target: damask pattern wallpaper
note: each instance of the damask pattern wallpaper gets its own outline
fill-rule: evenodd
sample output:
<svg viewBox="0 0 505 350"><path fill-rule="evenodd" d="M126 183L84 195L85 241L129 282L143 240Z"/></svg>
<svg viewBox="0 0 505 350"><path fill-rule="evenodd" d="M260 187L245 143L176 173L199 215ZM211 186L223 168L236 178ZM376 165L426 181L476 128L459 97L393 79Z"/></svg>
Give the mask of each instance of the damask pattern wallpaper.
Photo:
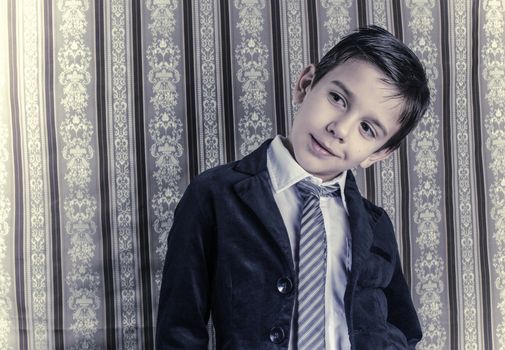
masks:
<svg viewBox="0 0 505 350"><path fill-rule="evenodd" d="M387 28L416 52L428 71L432 102L424 120L393 157L366 171L355 170L359 184L364 194L388 211L395 226L404 269L425 334L418 349L505 349L505 2L497 0L147 0L20 0L0 0L0 349L152 349L165 246L175 207L192 177L213 166L239 159L276 134L288 134L296 109L291 102L291 89L302 67L318 60L340 37L359 26L373 23Z"/></svg>

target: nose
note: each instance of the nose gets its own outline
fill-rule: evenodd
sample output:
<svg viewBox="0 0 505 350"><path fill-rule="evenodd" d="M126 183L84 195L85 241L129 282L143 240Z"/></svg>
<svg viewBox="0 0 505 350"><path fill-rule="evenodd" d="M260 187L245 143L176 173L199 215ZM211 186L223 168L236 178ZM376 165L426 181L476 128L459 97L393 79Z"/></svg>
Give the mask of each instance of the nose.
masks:
<svg viewBox="0 0 505 350"><path fill-rule="evenodd" d="M352 122L351 118L341 117L334 120L327 124L326 129L329 133L331 133L334 138L338 139L340 143L344 143L346 141L352 127Z"/></svg>

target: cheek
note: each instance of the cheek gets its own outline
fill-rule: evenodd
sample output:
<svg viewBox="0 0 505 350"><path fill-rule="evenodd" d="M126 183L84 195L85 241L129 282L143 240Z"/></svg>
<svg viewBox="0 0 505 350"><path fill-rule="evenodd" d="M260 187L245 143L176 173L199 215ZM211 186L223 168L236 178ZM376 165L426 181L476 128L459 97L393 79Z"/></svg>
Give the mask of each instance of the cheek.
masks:
<svg viewBox="0 0 505 350"><path fill-rule="evenodd" d="M307 120L305 120L303 115L300 115L296 117L295 118L292 125L292 130L293 134L298 136L299 137L305 133L308 129L308 124Z"/></svg>
<svg viewBox="0 0 505 350"><path fill-rule="evenodd" d="M354 146L350 153L350 154L353 159L360 160L366 156L367 152L365 148L363 147L362 143L357 143L355 147Z"/></svg>

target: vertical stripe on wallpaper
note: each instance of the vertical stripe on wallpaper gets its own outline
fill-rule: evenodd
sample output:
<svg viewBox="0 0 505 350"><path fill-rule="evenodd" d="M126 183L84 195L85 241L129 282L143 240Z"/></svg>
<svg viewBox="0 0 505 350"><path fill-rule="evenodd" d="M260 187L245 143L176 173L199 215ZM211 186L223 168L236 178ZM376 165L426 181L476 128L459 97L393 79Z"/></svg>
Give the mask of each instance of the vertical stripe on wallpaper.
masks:
<svg viewBox="0 0 505 350"><path fill-rule="evenodd" d="M425 66L428 78L431 95L430 105L423 119L413 133L410 144L413 159L411 167L412 207L412 223L411 233L416 239L416 248L419 250L414 262L415 277L413 283L417 298L418 312L423 329L423 339L419 345L419 349L441 348L445 346L447 338L447 330L443 325L443 320L448 311L443 301L445 294L444 278L445 262L445 257L441 256L441 226L442 210L441 203L442 191L438 171L440 167L439 159L440 117L436 109L438 97L439 75L437 67L438 53L433 34L436 17L433 12L434 1L428 2L408 2L405 18L408 22L407 27L411 30L407 44L419 57Z"/></svg>
<svg viewBox="0 0 505 350"><path fill-rule="evenodd" d="M232 52L231 47L232 43L230 31L231 27L230 14L230 10L228 0L219 0L220 4L220 16L221 24L220 31L222 59L222 73L221 71L223 86L223 115L225 131L224 139L225 143L226 158L226 162L230 162L236 160L235 151L235 134L233 99L233 83Z"/></svg>
<svg viewBox="0 0 505 350"><path fill-rule="evenodd" d="M464 335L459 337L460 348L471 349L485 348L481 338L478 334L483 334L483 324L481 303L479 263L479 253L478 244L479 240L478 215L476 207L475 179L473 149L474 141L472 137L473 123L472 109L467 107L472 103L472 82L471 78L472 56L471 48L472 28L472 4L464 0L450 2L449 14L453 14L449 17L454 21L447 32L450 39L452 58L451 74L455 83L450 85L453 89L451 93L451 115L455 115L455 124L451 129L451 141L454 146L452 151L454 168L453 181L455 186L453 207L455 231L446 233L455 239L456 259L460 264L460 268L456 269L457 279L456 291L460 295L455 299L459 301L458 309L462 315L453 321L459 326L458 333ZM452 343L457 343L455 338Z"/></svg>
<svg viewBox="0 0 505 350"><path fill-rule="evenodd" d="M357 18L358 27L363 27L367 25L369 20L367 17L367 1L365 0L356 0L356 4L357 10L356 12Z"/></svg>
<svg viewBox="0 0 505 350"><path fill-rule="evenodd" d="M71 349L94 348L104 345L99 329L105 329L99 317L101 313L103 283L94 260L102 258L96 248L100 239L97 234L97 210L98 200L96 196L98 189L96 175L96 161L95 150L97 146L94 136L95 132L93 123L96 119L90 119L95 113L89 102L92 89L92 76L91 72L92 52L87 42L92 42L89 17L93 16L89 1L57 1L55 11L55 48L58 64L54 70L59 81L55 85L55 113L58 123L60 154L59 167L62 173L60 177L60 193L63 210L62 225L65 229L62 244L66 262L63 268L65 279L65 310L64 329L69 330L65 338L65 347Z"/></svg>
<svg viewBox="0 0 505 350"><path fill-rule="evenodd" d="M193 33L193 23L192 4L188 1L182 1L182 26L184 34L183 42L184 46L184 67L183 71L185 76L185 103L185 118L187 125L187 132L186 136L187 144L187 157L189 177L191 179L199 173L199 166L198 162L199 158L198 151L198 134L196 116L194 76L194 57L195 53L193 49L193 44L194 40Z"/></svg>
<svg viewBox="0 0 505 350"><path fill-rule="evenodd" d="M104 31L104 58L106 97L104 118L107 122L106 127L107 147L102 148L102 152L108 151L108 167L110 202L110 207L105 210L110 211L112 246L113 296L116 318L114 327L118 341L117 347L127 349L143 348L139 345L142 334L140 307L137 302L141 287L137 267L139 266L136 227L137 222L135 160L133 106L132 80L130 2L125 0L104 1L104 23L108 24Z"/></svg>
<svg viewBox="0 0 505 350"><path fill-rule="evenodd" d="M317 6L316 1L310 0L306 0L307 4L307 25L308 31L307 35L309 39L309 50L308 54L310 59L309 61L310 63L317 64L319 60L319 50L318 27L318 19Z"/></svg>
<svg viewBox="0 0 505 350"><path fill-rule="evenodd" d="M282 57L282 71L275 72L278 80L282 79L284 90L283 102L285 111L283 117L287 126L285 132L288 136L291 130L293 118L297 110L292 101L292 91L298 78L301 73L303 68L310 63L307 22L307 6L304 0L289 0L280 2L280 8L281 26L280 31L281 35L282 47L281 53Z"/></svg>
<svg viewBox="0 0 505 350"><path fill-rule="evenodd" d="M492 265L494 269L491 274L493 287L491 290L492 304L497 306L497 311L493 316L493 348L500 349L505 347L505 212L504 208L505 196L505 127L505 100L504 96L505 56L503 45L505 38L505 6L504 2L484 0L483 5L483 27L485 37L481 51L482 63L482 75L485 83L484 94L487 109L484 121L486 140L487 158L489 171L487 182L489 206L489 225L491 234L489 242Z"/></svg>
<svg viewBox="0 0 505 350"><path fill-rule="evenodd" d="M55 105L54 96L54 58L53 35L53 0L46 0L44 3L44 32L45 36L44 40L45 66L45 82L44 86L45 98L45 112L47 129L49 184L50 188L51 218L51 229L50 233L52 253L52 287L54 296L51 301L53 308L53 323L52 327L53 331L55 349L64 349L64 338L63 315L64 306L63 291L62 262L62 256L61 241L62 231L60 223L60 205L59 198L57 132L54 109Z"/></svg>
<svg viewBox="0 0 505 350"><path fill-rule="evenodd" d="M452 94L451 88L454 75L450 68L451 58L457 59L449 55L450 44L448 36L449 32L448 6L448 2L440 2L440 22L441 42L440 51L442 83L440 87L441 115L443 154L442 163L444 167L444 183L445 195L443 199L445 206L445 213L444 217L447 248L447 257L448 261L455 261L455 241L453 238L455 225L453 215L454 201L453 175L453 164L451 136L451 130L454 126L451 119L452 111L454 111L451 101ZM456 295L456 277L455 264L447 264L447 279L448 303L449 311L448 315L449 321L449 335L450 339L449 344L458 345L458 325L456 321L458 316L458 309Z"/></svg>
<svg viewBox="0 0 505 350"><path fill-rule="evenodd" d="M8 31L9 39L9 71L11 115L12 135L12 151L14 180L14 188L16 189L13 206L15 213L23 213L24 209L24 204L23 200L24 196L23 177L21 154L20 105L19 101L18 78L17 69L18 71L18 37L16 28L18 21L16 17L17 12L14 0L10 0L8 3L9 27ZM23 257L24 225L23 215L14 215L14 224L13 228L14 244L15 296L18 336L17 342L20 350L24 350L28 348L28 332L26 312L25 285L23 275L25 266Z"/></svg>
<svg viewBox="0 0 505 350"><path fill-rule="evenodd" d="M180 71L182 68L180 44L174 40L175 28L181 24L176 21L181 17L181 3L176 0L155 2L147 0L144 5L147 17L145 37L145 69L147 70L144 95L149 102L144 113L150 117L147 121L149 139L146 144L149 155L146 171L148 178L151 182L149 191L150 203L150 226L153 231L151 242L155 254L150 261L156 287L154 298L157 302L161 284L163 263L166 252L166 244L169 231L173 221L173 212L182 194L185 185L181 185L182 177L188 171L183 171L184 137L183 112L176 109L184 104L180 103L181 96L178 91L183 91Z"/></svg>
<svg viewBox="0 0 505 350"><path fill-rule="evenodd" d="M48 263L51 259L49 253L50 244L48 240L49 234L49 197L47 185L48 176L47 171L47 158L44 113L44 97L42 89L44 80L43 51L43 15L42 4L37 1L24 1L17 4L18 18L22 21L17 25L18 48L18 66L19 98L22 103L20 110L21 157L23 166L24 208L23 216L24 220L24 233L23 256L25 263L24 277L25 283L27 327L30 333L28 340L29 347L38 348L52 348L52 340L47 332L52 328L50 323L53 318L48 301L52 300L50 267Z"/></svg>
<svg viewBox="0 0 505 350"><path fill-rule="evenodd" d="M199 167L201 171L206 170L226 162L224 141L225 127L223 116L223 96L221 73L223 69L220 42L219 0L203 0L193 2L194 49L196 53L194 62L195 72L196 114L198 130L199 160ZM225 70L231 70L228 65Z"/></svg>
<svg viewBox="0 0 505 350"><path fill-rule="evenodd" d="M141 288L139 298L141 303L143 336L142 339L143 349L150 349L154 348L154 327L155 321L154 317L156 314L153 309L152 283L151 276L152 271L151 266L151 259L149 239L152 233L148 220L148 210L149 206L147 196L148 190L147 186L146 157L145 125L143 80L142 21L142 3L139 1L131 1L131 15L132 27L131 31L132 39L132 64L133 68L132 77L133 81L132 90L134 122L134 134L135 144L133 148L136 176L136 183L133 185L136 190L137 196L137 201L135 206L137 211L137 221L136 225L139 254L139 264L137 268L140 274L140 280Z"/></svg>
<svg viewBox="0 0 505 350"><path fill-rule="evenodd" d="M481 68L480 43L480 1L476 0L472 2L472 26L471 30L472 36L471 46L472 54L472 64L471 68L472 80L472 104L473 122L474 152L475 162L473 170L475 171L476 184L474 202L477 209L476 225L478 225L479 238L478 236L480 268L478 271L481 281L481 298L480 302L482 306L482 322L479 335L482 339L485 349L492 349L493 333L491 318L493 310L490 304L490 291L491 287L490 283L490 264L488 248L488 244L487 205L485 196L486 192L485 183L485 175L489 170L484 167L483 146L483 127L482 122L480 81L481 77L480 68Z"/></svg>
<svg viewBox="0 0 505 350"><path fill-rule="evenodd" d="M266 139L274 135L273 121L275 114L272 84L273 80L270 72L273 62L269 48L265 43L271 44L269 34L271 29L264 19L269 18L268 9L264 1L253 2L244 0L237 0L230 3L230 13L235 20L230 27L232 34L232 42L234 46L233 55L233 70L236 80L234 90L238 92L234 97L234 110L236 126L235 134L239 136L235 141L237 158L241 158L256 149Z"/></svg>
<svg viewBox="0 0 505 350"><path fill-rule="evenodd" d="M97 0L94 7L95 13L94 19L95 27L95 56L96 78L95 82L96 90L96 126L99 152L99 174L100 180L99 184L100 194L100 218L101 226L99 231L106 233L111 231L111 214L110 183L108 174L109 166L109 156L107 140L107 115L106 96L108 89L106 82L105 71L106 67L105 48L106 39L104 38L105 32L104 9L103 0ZM114 264L112 235L107 234L103 234L101 243L103 268L104 298L105 320L105 336L107 347L115 348L118 342L117 338L116 307L115 302L117 299L114 293Z"/></svg>
<svg viewBox="0 0 505 350"><path fill-rule="evenodd" d="M277 134L286 135L287 126L288 120L286 119L285 110L284 92L285 88L284 79L282 78L283 68L283 56L282 54L283 50L281 28L281 23L280 4L275 1L271 1L270 5L270 14L272 44L271 48L272 54L272 62L273 72L272 77L274 84L273 94L275 107L274 113L276 121L276 129L273 133Z"/></svg>
<svg viewBox="0 0 505 350"><path fill-rule="evenodd" d="M16 314L13 302L14 298L14 286L13 282L14 270L13 258L11 259L11 249L6 247L13 247L14 233L13 227L14 213L14 196L13 155L11 150L12 138L12 128L10 119L11 111L9 97L9 26L9 7L7 1L1 1L0 6L0 347L9 350L17 349L15 327Z"/></svg>

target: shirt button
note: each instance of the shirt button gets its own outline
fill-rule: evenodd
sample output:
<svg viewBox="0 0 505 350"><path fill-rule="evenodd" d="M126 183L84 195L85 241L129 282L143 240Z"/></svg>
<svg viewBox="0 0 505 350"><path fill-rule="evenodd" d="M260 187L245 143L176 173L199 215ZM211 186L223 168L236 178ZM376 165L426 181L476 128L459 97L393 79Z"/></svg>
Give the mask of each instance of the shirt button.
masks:
<svg viewBox="0 0 505 350"><path fill-rule="evenodd" d="M270 341L273 343L278 344L282 342L284 340L285 336L284 330L280 327L273 327L270 331Z"/></svg>
<svg viewBox="0 0 505 350"><path fill-rule="evenodd" d="M287 277L282 277L277 280L277 287L278 291L282 294L286 294L290 293L293 288L293 284L291 280Z"/></svg>

